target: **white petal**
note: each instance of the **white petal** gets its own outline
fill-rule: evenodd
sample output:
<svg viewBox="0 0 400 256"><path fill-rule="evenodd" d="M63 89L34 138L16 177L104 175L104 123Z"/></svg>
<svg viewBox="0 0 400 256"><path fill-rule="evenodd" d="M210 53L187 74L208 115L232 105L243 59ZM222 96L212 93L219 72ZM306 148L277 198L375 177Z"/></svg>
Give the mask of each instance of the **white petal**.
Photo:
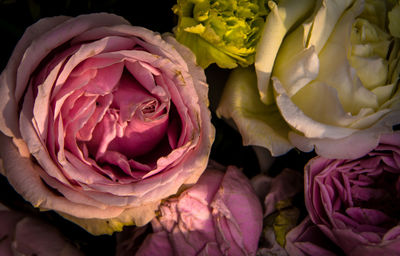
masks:
<svg viewBox="0 0 400 256"><path fill-rule="evenodd" d="M267 17L262 36L257 46L255 64L257 75L258 87L262 102L269 104L273 102L272 88L269 84L269 82L275 59L283 39L289 29L305 15L314 5L314 1L306 0L298 1L300 0L290 0L288 1L282 1L278 6L273 1L269 1L268 4L271 11Z"/></svg>
<svg viewBox="0 0 400 256"><path fill-rule="evenodd" d="M336 139L346 137L357 130L337 126L329 123L329 119L332 111L336 112L336 116L339 117L341 113L336 102L329 103L326 110L321 112L322 115L317 113L319 110L315 107L315 112L311 113L313 115L308 117L308 113L303 112L292 100L285 92L277 78L273 77L272 79L275 90L278 94L276 98L276 103L283 117L292 127L301 132L307 137L314 138L334 138ZM310 103L319 102L318 107L323 106L323 101L319 101L323 95L316 93L317 97L314 94ZM328 123L329 124L323 123L318 120L312 119L316 117L324 117L328 118ZM329 92L326 86L321 91ZM311 111L311 107L305 110Z"/></svg>

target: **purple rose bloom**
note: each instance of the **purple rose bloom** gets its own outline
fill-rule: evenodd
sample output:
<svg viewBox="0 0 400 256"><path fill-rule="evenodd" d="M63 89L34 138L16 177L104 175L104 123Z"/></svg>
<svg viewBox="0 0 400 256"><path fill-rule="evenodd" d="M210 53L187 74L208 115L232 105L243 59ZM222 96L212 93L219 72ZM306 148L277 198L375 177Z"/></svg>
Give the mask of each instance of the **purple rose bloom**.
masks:
<svg viewBox="0 0 400 256"><path fill-rule="evenodd" d="M0 256L27 255L54 256L79 256L84 254L82 253L65 239L58 230L46 223L38 219L26 216L24 214L11 210L0 204Z"/></svg>
<svg viewBox="0 0 400 256"><path fill-rule="evenodd" d="M305 195L306 205L312 221L335 243L348 255L400 255L400 213L400 131L382 136L379 144L375 149L359 159L351 160L339 160L317 157L311 160L305 167Z"/></svg>
<svg viewBox="0 0 400 256"><path fill-rule="evenodd" d="M136 255L159 255L160 251L165 255L256 255L258 243L262 228L263 217L261 204L247 178L236 168L230 165L225 172L209 169L201 176L197 184L181 193L178 197L171 198L163 202L160 207L160 215L152 221L153 233L148 236Z"/></svg>

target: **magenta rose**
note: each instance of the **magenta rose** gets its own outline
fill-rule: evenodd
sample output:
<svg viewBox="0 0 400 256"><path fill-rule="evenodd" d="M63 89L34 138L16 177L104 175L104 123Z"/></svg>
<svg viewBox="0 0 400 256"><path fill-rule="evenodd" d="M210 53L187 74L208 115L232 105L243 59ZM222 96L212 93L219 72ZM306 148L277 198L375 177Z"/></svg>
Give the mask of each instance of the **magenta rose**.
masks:
<svg viewBox="0 0 400 256"><path fill-rule="evenodd" d="M153 233L148 235L136 255L160 255L160 251L165 255L252 255L256 254L259 238L261 234L263 218L261 204L247 177L236 167L231 166L224 172L213 169L207 169L196 184L183 192L177 197L170 198L161 204L159 216L152 221ZM124 255L133 255L126 251Z"/></svg>
<svg viewBox="0 0 400 256"><path fill-rule="evenodd" d="M336 244L348 255L400 255L400 207L400 132L395 132L390 134L386 134L380 139L380 143L375 149L359 159L351 160L337 160L318 157L311 160L305 167L305 195L306 205L312 221Z"/></svg>
<svg viewBox="0 0 400 256"><path fill-rule="evenodd" d="M195 64L194 55L169 34L161 35L141 27L132 26L121 17L111 14L99 13L79 16L75 18L61 16L43 19L28 28L17 45L0 79L0 140L2 145L0 152L4 167L3 173L18 192L36 207L54 210L95 234L110 233L130 224L143 225L152 219L161 200L177 192L181 185L195 183L206 167L215 131L211 124L207 97L208 87L203 70Z"/></svg>
<svg viewBox="0 0 400 256"><path fill-rule="evenodd" d="M32 217L26 216L22 213L11 210L0 203L0 255L5 256L37 255L40 256L77 256L84 255L80 251L65 239L57 229L41 220Z"/></svg>

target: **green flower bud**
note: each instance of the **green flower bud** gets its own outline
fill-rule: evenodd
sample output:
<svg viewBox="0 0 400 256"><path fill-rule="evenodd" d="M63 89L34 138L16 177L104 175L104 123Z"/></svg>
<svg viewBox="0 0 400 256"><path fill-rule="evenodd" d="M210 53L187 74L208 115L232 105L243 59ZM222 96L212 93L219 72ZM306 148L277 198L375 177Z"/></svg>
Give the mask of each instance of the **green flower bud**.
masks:
<svg viewBox="0 0 400 256"><path fill-rule="evenodd" d="M265 0L178 0L176 5L172 8L175 14L179 16L178 25L173 29L177 40L190 48L195 54L197 58L197 63L204 68L215 62L220 68L234 68L240 65L244 67L254 63L255 49L260 37L265 20L265 18L268 13Z"/></svg>

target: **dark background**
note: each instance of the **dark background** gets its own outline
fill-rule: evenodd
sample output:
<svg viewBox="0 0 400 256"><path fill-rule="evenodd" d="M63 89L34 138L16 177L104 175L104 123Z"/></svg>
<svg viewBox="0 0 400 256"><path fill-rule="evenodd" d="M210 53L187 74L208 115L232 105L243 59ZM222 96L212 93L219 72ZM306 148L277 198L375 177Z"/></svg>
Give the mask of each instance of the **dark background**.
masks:
<svg viewBox="0 0 400 256"><path fill-rule="evenodd" d="M82 14L100 12L108 12L122 16L136 26L142 26L161 33L170 32L177 22L177 18L170 9L177 2L173 0L131 0L125 1L117 0L0 0L0 33L1 37L0 58L0 71L5 67L14 47L26 28L41 18L60 15L75 16ZM8 183L6 178L0 175L0 201L11 208L29 213L50 223L58 228L70 241L76 245L87 255L114 255L115 249L115 235L93 236L74 224L67 221L52 211L40 212L20 197ZM216 129L216 137L211 154L211 158L224 165L235 165L243 169L244 173L250 178L259 172L258 161L252 147L243 147L240 134L223 120L217 118L212 111L212 121ZM220 69L212 65L205 70L210 88L211 109L215 110L223 87L230 71ZM293 150L284 156L276 158L270 170L271 175L278 174L285 166L301 171L305 163L312 155Z"/></svg>

